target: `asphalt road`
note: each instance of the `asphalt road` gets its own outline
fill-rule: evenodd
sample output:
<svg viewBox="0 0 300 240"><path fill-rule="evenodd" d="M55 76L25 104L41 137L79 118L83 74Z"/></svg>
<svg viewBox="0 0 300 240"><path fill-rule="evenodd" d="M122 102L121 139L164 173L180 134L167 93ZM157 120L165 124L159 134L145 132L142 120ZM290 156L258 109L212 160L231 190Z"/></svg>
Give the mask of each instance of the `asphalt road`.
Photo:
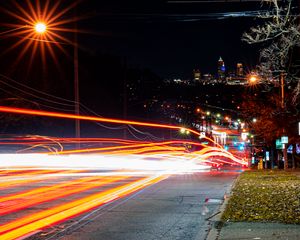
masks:
<svg viewBox="0 0 300 240"><path fill-rule="evenodd" d="M205 239L211 223L206 219L217 212L221 203L214 200L222 199L239 173L237 172L223 172L215 171L213 172L202 172L190 174L176 175L172 176L167 179L143 189L135 194L113 202L72 220L45 232L39 236L45 235L45 239L84 240L84 239L107 240L121 240L126 239L135 240L148 239L146 240L157 239L182 239Z"/></svg>

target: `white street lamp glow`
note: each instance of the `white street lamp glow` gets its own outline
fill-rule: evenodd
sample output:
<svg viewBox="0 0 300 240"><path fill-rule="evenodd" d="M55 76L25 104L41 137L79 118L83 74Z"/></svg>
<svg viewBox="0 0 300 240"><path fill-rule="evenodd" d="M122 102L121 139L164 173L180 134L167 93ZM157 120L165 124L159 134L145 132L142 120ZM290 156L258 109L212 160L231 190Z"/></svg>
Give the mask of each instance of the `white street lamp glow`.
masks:
<svg viewBox="0 0 300 240"><path fill-rule="evenodd" d="M45 32L47 28L45 24L40 22L35 25L35 30L37 33L41 34Z"/></svg>
<svg viewBox="0 0 300 240"><path fill-rule="evenodd" d="M180 131L180 133L184 134L186 130L185 128L181 128Z"/></svg>

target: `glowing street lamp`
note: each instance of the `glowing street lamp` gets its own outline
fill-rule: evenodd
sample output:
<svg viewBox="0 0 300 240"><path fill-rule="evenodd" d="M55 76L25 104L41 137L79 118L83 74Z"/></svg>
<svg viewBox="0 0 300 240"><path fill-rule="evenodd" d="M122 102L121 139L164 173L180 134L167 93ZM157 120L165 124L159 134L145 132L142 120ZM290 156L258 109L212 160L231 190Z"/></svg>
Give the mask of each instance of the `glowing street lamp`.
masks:
<svg viewBox="0 0 300 240"><path fill-rule="evenodd" d="M37 22L34 27L35 32L39 34L44 34L46 32L47 28L46 24L42 22Z"/></svg>
<svg viewBox="0 0 300 240"><path fill-rule="evenodd" d="M248 80L249 84L254 84L258 83L259 77L255 74L251 74L248 76Z"/></svg>
<svg viewBox="0 0 300 240"><path fill-rule="evenodd" d="M18 42L8 49L7 52L16 47L20 46L27 38L28 40L25 46L21 51L19 56L15 61L15 65L19 62L26 52L32 49L31 54L31 62L28 64L32 64L32 60L36 52L37 46L37 42L40 42L43 65L46 65L46 52L47 50L58 65L58 60L55 56L53 48L53 44L48 43L52 43L65 53L65 51L61 45L64 44L74 46L74 80L75 112L78 116L80 113L78 73L78 61L77 26L74 30L63 26L69 23L76 22L79 18L77 17L61 19L63 16L67 16L66 13L69 12L77 6L80 1L71 1L70 5L60 8L59 6L61 1L53 1L53 6L50 0L42 1L37 1L33 4L34 1L22 1L26 4L20 4L21 1L13 1L14 10L5 12L11 17L17 20L15 24L9 23L0 23L9 26L15 26L15 28L4 32L0 32L0 35L4 35L11 37L16 37L20 38ZM74 42L68 39L58 32L74 32ZM75 130L76 138L80 139L80 123L79 119L76 119Z"/></svg>
<svg viewBox="0 0 300 240"><path fill-rule="evenodd" d="M181 134L183 134L187 131L186 130L185 128L181 128L180 131Z"/></svg>

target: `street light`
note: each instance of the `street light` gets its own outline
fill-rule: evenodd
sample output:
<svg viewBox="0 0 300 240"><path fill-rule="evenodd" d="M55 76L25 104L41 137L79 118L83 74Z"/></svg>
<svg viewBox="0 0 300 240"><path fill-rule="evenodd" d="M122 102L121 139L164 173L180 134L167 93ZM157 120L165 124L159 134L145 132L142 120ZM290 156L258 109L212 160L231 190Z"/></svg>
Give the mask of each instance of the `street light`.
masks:
<svg viewBox="0 0 300 240"><path fill-rule="evenodd" d="M30 2L32 1L26 1L25 6L19 3L20 1L12 1L15 6L14 10L6 11L6 13L17 20L16 24L9 23L8 26L15 26L15 28L0 33L0 37L4 35L11 37L19 37L22 39L11 48L6 51L8 51L15 47L19 46L26 38L30 41L22 51L17 61L29 50L32 44L36 50L36 44L33 44L34 41L41 42L41 44L46 43L48 44L42 46L42 54L43 64L45 64L45 49L48 49L53 58L53 50L50 43L54 43L63 51L60 43L74 46L74 77L75 113L79 116L79 99L78 66L78 55L77 32L77 27L69 29L63 26L67 23L74 23L78 20L77 13L73 18L67 19L62 19L60 18L72 9L76 11L76 7L80 1L74 1L67 6L59 8L59 3L56 3L52 6L50 6L50 1L44 1L44 3L37 2L36 6ZM75 32L74 42L57 33L56 30L58 31ZM76 138L80 138L80 124L79 119L77 119L75 129ZM33 58L35 50L31 53Z"/></svg>
<svg viewBox="0 0 300 240"><path fill-rule="evenodd" d="M44 34L45 33L47 29L47 25L45 23L41 22L37 22L34 27L36 33L40 34Z"/></svg>
<svg viewBox="0 0 300 240"><path fill-rule="evenodd" d="M257 84L259 79L259 77L255 74L251 74L248 76L248 80L249 84Z"/></svg>

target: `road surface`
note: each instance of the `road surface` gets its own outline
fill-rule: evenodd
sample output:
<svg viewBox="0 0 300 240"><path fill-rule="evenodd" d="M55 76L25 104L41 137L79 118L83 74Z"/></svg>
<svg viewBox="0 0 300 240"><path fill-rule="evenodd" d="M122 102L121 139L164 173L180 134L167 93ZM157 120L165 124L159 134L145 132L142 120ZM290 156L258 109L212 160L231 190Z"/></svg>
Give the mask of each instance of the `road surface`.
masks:
<svg viewBox="0 0 300 240"><path fill-rule="evenodd" d="M213 200L223 199L224 195L230 188L234 180L238 176L239 172L200 172L191 174L175 175L163 180L129 196L122 198L65 222L47 229L27 239L54 239L75 240L93 239L97 240L106 239L120 240L127 239L137 240L144 239L187 239L205 239L211 223L205 219L216 212L221 204Z"/></svg>

